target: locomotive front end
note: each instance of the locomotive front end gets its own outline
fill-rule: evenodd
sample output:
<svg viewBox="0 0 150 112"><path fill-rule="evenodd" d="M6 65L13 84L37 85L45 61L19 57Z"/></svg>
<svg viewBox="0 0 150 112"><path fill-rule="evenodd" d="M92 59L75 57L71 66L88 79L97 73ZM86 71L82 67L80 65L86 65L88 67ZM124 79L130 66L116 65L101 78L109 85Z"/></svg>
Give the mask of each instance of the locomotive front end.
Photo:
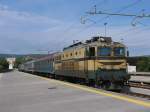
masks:
<svg viewBox="0 0 150 112"><path fill-rule="evenodd" d="M104 86L104 88L113 90L120 89L124 86L124 82L126 82L128 81L130 77L127 73L126 68L127 70L126 53L126 49L125 45L122 44L117 42L114 42L110 45L108 45L97 47L97 58L96 63L97 67L96 74L97 81L101 83L102 86Z"/></svg>

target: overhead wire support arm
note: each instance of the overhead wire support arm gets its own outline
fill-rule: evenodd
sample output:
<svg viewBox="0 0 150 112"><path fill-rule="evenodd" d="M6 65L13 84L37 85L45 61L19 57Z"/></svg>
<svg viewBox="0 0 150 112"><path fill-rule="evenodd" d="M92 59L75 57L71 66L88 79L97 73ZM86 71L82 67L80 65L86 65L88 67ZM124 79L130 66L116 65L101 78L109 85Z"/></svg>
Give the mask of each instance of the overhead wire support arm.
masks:
<svg viewBox="0 0 150 112"><path fill-rule="evenodd" d="M130 14L116 13L111 13L99 11L96 11L92 12L86 12L87 14L94 15L100 14L107 15L118 16L122 16L135 17L144 18L145 17L150 18L150 15L145 15L144 13L141 15Z"/></svg>

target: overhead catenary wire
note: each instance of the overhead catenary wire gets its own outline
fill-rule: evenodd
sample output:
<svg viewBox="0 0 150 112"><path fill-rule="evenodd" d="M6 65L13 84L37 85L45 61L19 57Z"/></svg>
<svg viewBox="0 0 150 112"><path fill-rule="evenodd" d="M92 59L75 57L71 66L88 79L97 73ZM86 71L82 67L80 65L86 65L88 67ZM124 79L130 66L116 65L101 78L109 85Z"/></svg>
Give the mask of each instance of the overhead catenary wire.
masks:
<svg viewBox="0 0 150 112"><path fill-rule="evenodd" d="M122 16L135 17L143 18L146 17L150 18L150 15L144 15L146 14L141 15L131 14L117 13L113 13L98 11L100 12L88 12L86 13L94 15L99 14L109 15L116 16Z"/></svg>
<svg viewBox="0 0 150 112"><path fill-rule="evenodd" d="M101 18L96 22L92 23L87 26L86 26L80 30L72 34L70 37L79 35L80 33L85 31L90 28L95 24L103 21L110 17L111 16L106 16L102 18ZM124 6L117 11L115 12L118 13L119 13L129 8L133 7L133 6L138 4L138 3L142 1L143 0L137 0L137 1L132 3L125 6Z"/></svg>

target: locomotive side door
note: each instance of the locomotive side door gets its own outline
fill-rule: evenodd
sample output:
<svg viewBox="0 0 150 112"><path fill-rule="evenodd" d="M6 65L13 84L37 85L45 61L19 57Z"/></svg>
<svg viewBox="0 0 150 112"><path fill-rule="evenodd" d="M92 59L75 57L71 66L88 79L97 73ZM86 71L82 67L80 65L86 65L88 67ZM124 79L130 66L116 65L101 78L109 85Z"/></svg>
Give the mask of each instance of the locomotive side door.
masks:
<svg viewBox="0 0 150 112"><path fill-rule="evenodd" d="M88 48L85 48L84 57L84 73L87 77L88 73Z"/></svg>
<svg viewBox="0 0 150 112"><path fill-rule="evenodd" d="M90 46L87 51L88 51L87 54L87 67L88 71L87 78L90 79L95 79L96 75L95 77L96 73L95 75L95 69L96 63L95 65L96 53L96 48L94 46Z"/></svg>

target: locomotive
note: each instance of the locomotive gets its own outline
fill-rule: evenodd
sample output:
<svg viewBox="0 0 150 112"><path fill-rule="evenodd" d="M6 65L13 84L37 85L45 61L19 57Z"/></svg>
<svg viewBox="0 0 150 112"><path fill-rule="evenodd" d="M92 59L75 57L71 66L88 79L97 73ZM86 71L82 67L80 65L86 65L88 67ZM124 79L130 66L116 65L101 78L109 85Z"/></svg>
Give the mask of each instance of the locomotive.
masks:
<svg viewBox="0 0 150 112"><path fill-rule="evenodd" d="M84 41L86 42L81 42L75 43L63 49L63 51L61 52L50 54L49 56L28 62L24 63L25 64L20 65L19 70L27 72L32 72L45 73L49 76L55 78L71 80L74 82L83 82L89 85L95 85L104 89L109 90L120 90L124 87L124 83L128 81L130 77L131 76L127 74L126 68L127 70L127 60L126 62L127 52L126 47L123 43L117 42L112 41L111 37L92 37L94 38Z"/></svg>

